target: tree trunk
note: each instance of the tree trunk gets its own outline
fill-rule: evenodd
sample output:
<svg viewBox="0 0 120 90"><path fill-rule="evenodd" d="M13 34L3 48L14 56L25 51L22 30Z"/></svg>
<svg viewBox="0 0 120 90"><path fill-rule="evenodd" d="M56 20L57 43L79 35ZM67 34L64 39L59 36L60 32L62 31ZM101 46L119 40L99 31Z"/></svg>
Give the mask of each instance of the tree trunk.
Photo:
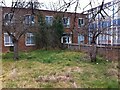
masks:
<svg viewBox="0 0 120 90"><path fill-rule="evenodd" d="M18 40L15 40L14 43L14 60L18 60L19 59L18 52Z"/></svg>
<svg viewBox="0 0 120 90"><path fill-rule="evenodd" d="M96 62L97 49L97 47L95 43L92 43L91 49L90 52L90 56L91 62Z"/></svg>

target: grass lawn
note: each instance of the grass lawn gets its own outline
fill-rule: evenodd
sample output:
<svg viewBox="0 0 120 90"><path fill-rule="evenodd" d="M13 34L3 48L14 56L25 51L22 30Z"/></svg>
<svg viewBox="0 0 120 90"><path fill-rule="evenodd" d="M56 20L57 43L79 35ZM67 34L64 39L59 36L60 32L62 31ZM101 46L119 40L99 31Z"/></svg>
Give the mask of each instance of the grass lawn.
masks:
<svg viewBox="0 0 120 90"><path fill-rule="evenodd" d="M64 50L47 50L49 51L41 50L37 50L28 53L26 52L21 52L20 55L20 60L16 61L13 60L12 57L13 54L11 53L4 54L3 57L2 63L3 75L0 77L3 77L2 81L3 83L3 88L118 88L118 62L113 62L107 61L99 57L97 57L97 63L91 63L88 56L86 54L79 52L70 51Z"/></svg>

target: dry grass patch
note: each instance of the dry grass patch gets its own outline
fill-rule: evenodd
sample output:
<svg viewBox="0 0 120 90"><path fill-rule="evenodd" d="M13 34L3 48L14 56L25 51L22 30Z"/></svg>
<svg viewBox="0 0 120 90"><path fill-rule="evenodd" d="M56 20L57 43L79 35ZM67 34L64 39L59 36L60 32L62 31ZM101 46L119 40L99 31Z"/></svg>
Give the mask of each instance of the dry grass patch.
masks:
<svg viewBox="0 0 120 90"><path fill-rule="evenodd" d="M114 69L116 71L118 70L117 66L116 66L118 62L112 62L114 63L108 62L100 58L98 58L97 63L99 64L92 63L86 58L86 54L78 52L68 51L52 51L38 50L36 51L35 51L27 53L21 53L20 55L21 57L19 61L16 61L12 60L12 53L7 54L3 56L3 80L2 78L4 88L89 88L117 88L118 86L118 77L109 75L111 72L116 75L114 71L113 73Z"/></svg>

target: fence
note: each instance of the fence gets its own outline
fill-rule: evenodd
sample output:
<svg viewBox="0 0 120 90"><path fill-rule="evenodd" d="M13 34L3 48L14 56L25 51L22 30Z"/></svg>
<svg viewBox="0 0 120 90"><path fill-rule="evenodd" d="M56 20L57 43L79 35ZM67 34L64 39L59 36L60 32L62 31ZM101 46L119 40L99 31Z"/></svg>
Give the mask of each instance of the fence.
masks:
<svg viewBox="0 0 120 90"><path fill-rule="evenodd" d="M120 46L103 46L97 45L97 54L103 57L108 60L120 60ZM65 48L67 48L71 50L78 51L82 51L88 53L90 52L91 46L92 45L86 45L72 44L64 44Z"/></svg>

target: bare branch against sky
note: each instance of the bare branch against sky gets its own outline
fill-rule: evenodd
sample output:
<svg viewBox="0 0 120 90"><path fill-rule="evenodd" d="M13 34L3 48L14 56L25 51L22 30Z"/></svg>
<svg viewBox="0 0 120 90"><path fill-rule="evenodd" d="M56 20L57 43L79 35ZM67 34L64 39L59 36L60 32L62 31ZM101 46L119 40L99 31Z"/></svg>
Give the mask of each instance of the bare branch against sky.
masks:
<svg viewBox="0 0 120 90"><path fill-rule="evenodd" d="M61 6L64 5L66 2L66 4L70 2L74 2L77 0L37 0L38 2L43 3L44 3L44 7L41 8L44 9L51 9L49 10L53 9L52 10L58 9L53 7L60 7L61 4ZM82 11L87 10L91 8L91 6L89 4L91 3L93 7L95 7L99 5L101 5L101 4L103 0L79 0L77 12L84 12ZM3 1L5 1L4 5L5 4L7 6L11 6L12 5L12 1L32 1L30 0L0 0L0 2ZM70 6L68 9L68 11L72 11L73 12L75 10L76 4L78 2L74 3L71 5ZM104 0L106 4L106 2L109 2L113 0ZM52 5L53 8L51 8Z"/></svg>

